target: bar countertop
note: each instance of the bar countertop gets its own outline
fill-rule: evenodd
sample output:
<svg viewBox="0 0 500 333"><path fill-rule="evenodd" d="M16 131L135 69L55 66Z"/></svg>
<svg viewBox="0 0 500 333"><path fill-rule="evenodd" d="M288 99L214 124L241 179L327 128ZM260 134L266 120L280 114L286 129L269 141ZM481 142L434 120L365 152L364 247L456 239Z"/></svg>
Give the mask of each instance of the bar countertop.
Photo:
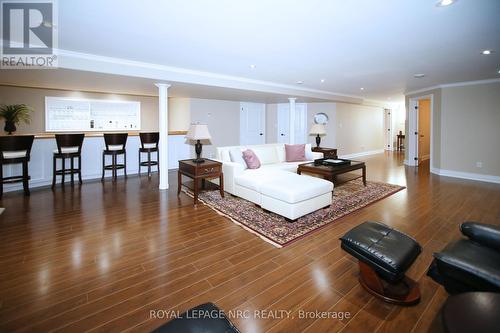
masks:
<svg viewBox="0 0 500 333"><path fill-rule="evenodd" d="M37 139L48 139L55 138L55 134L59 134L80 133L85 133L86 138L87 137L102 137L104 133L102 132L80 132L74 131L76 132L63 132L51 133L53 132L37 133L33 134L29 133L23 134L14 134L11 136L22 135L34 135L36 140ZM168 135L186 135L188 131L170 131L169 130ZM129 136L139 136L140 131L136 131L138 132L128 132ZM115 132L105 132L108 133L122 133L124 132L117 131ZM1 136L7 136L9 135L3 134ZM146 132L148 131L143 131Z"/></svg>

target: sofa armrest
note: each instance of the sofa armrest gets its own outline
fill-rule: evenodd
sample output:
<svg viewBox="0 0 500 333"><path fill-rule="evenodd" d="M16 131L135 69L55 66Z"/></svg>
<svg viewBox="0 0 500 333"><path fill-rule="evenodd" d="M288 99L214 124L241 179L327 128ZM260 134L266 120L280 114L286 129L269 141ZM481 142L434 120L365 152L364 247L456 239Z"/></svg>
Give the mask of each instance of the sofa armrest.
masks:
<svg viewBox="0 0 500 333"><path fill-rule="evenodd" d="M491 248L500 251L500 226L475 222L463 222L460 227L462 234L466 236L472 241Z"/></svg>
<svg viewBox="0 0 500 333"><path fill-rule="evenodd" d="M324 154L320 152L312 152L313 160L320 159L324 157Z"/></svg>
<svg viewBox="0 0 500 333"><path fill-rule="evenodd" d="M221 161L222 164L223 162L222 169L224 181L224 190L229 193L234 194L235 194L234 189L234 180L238 175L242 174L245 169L240 163Z"/></svg>

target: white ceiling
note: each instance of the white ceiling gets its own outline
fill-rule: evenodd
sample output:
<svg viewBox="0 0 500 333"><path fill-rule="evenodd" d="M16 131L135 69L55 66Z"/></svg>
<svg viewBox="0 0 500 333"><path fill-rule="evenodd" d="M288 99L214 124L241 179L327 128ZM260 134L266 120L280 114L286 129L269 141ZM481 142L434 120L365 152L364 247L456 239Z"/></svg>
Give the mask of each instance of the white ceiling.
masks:
<svg viewBox="0 0 500 333"><path fill-rule="evenodd" d="M199 71L292 86L296 89L306 89L385 101L390 98L398 101L404 92L440 84L496 78L500 77L497 72L500 68L500 0L459 0L449 7L435 7L436 0L260 0L246 1L224 0L201 1L191 0L149 0L135 1L113 0L59 0L59 49ZM484 56L479 53L486 48L496 50L492 55ZM425 73L426 77L419 79L412 78L414 73ZM74 66L68 65L62 67L85 70L85 65ZM304 81L302 85L295 85L296 80ZM170 80L167 74L162 80ZM255 70L249 67L255 63Z"/></svg>

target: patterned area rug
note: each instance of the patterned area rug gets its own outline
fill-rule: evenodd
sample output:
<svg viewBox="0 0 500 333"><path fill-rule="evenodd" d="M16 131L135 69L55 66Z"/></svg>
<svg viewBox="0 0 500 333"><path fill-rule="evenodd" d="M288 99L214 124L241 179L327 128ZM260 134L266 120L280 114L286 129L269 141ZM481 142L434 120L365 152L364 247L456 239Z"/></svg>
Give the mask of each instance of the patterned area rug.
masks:
<svg viewBox="0 0 500 333"><path fill-rule="evenodd" d="M334 188L333 202L331 206L314 212L304 216L291 223L286 221L284 217L264 210L249 201L226 194L225 198L221 198L218 191L204 191L199 194L199 200L220 214L230 219L247 230L256 234L266 241L278 247L282 247L310 234L346 215L406 188L401 186L384 183L368 181L366 188L360 180L353 180ZM192 196L191 190L184 190L188 195Z"/></svg>

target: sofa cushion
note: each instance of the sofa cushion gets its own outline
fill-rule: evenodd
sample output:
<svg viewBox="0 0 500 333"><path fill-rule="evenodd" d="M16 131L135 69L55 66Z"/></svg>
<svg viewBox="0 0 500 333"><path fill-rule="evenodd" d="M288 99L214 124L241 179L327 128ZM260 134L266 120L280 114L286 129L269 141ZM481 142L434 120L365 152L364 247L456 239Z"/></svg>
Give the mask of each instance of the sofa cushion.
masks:
<svg viewBox="0 0 500 333"><path fill-rule="evenodd" d="M279 160L275 146L261 146L257 147L252 147L252 149L259 159L260 163L264 165L267 164L279 163Z"/></svg>
<svg viewBox="0 0 500 333"><path fill-rule="evenodd" d="M262 167L258 169L249 169L245 170L242 174L234 178L234 182L238 185L255 191L260 192L262 184L271 180L274 178L279 177L279 174L284 172L279 170L276 172L272 170Z"/></svg>
<svg viewBox="0 0 500 333"><path fill-rule="evenodd" d="M244 159L243 158L243 151L239 148L233 148L229 150L229 153L231 162L237 163L241 164L245 168L247 168L247 165Z"/></svg>
<svg viewBox="0 0 500 333"><path fill-rule="evenodd" d="M298 175L290 172L277 172L269 174L274 174L274 177L262 183L260 189L261 194L270 197L293 204L319 196L333 191L333 183L319 178Z"/></svg>
<svg viewBox="0 0 500 333"><path fill-rule="evenodd" d="M312 148L311 144L306 144L305 147L305 157L307 161L312 161L314 160L313 151L312 153Z"/></svg>
<svg viewBox="0 0 500 333"><path fill-rule="evenodd" d="M255 153L250 149L246 149L248 150L243 151L242 156L243 154L243 158L246 164L249 169L258 169L261 165L261 163L259 159Z"/></svg>
<svg viewBox="0 0 500 333"><path fill-rule="evenodd" d="M291 145L285 144L285 148L286 160L288 162L305 161L305 144L299 144Z"/></svg>

